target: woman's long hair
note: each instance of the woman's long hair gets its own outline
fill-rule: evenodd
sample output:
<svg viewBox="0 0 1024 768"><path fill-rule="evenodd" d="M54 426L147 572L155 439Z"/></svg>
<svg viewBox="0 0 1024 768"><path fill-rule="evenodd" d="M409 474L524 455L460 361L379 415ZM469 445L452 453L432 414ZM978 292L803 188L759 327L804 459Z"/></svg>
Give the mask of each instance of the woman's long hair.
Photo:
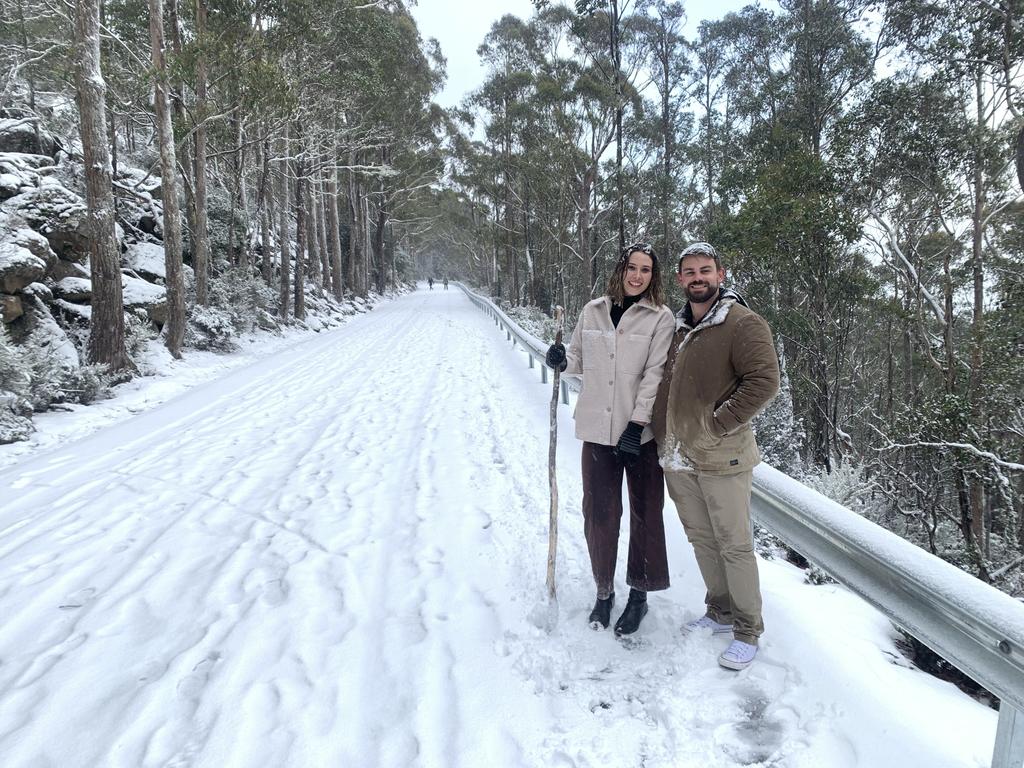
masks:
<svg viewBox="0 0 1024 768"><path fill-rule="evenodd" d="M630 255L635 252L641 252L650 257L652 261L651 281L646 290L641 294L640 298L648 298L657 306L662 306L666 303L664 289L658 259L652 246L647 243L639 243L628 246L622 253L609 279L606 290L606 294L613 303L621 306L625 301L624 278Z"/></svg>

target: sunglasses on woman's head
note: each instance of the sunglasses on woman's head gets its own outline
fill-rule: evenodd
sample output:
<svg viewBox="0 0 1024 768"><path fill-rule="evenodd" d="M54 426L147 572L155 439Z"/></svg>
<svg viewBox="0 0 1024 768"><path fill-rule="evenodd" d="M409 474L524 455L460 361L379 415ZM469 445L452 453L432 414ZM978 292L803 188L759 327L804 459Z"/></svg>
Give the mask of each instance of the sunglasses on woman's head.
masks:
<svg viewBox="0 0 1024 768"><path fill-rule="evenodd" d="M656 258L654 251L653 245L647 242L639 242L631 245L624 249L621 258L622 261L626 261L632 252L641 252L653 258Z"/></svg>

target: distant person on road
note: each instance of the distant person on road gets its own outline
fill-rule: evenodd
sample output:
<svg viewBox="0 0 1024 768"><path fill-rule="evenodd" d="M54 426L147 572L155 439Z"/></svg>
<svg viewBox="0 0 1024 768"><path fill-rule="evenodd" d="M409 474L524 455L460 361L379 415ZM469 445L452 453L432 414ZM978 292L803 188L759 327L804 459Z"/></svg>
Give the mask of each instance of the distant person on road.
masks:
<svg viewBox="0 0 1024 768"><path fill-rule="evenodd" d="M752 663L763 628L761 595L750 520L752 469L761 460L750 423L779 391L780 373L771 331L764 320L746 306L739 294L723 286L725 271L717 251L708 243L698 242L681 251L676 278L688 301L676 316L675 331L654 411L654 427L661 453L666 482L706 586L706 613L685 626L683 631L733 635L733 641L717 660L721 666L738 671Z"/></svg>
<svg viewBox="0 0 1024 768"><path fill-rule="evenodd" d="M444 289L447 290L448 288L448 279L446 275L443 279L443 281Z"/></svg>
<svg viewBox="0 0 1024 768"><path fill-rule="evenodd" d="M557 343L547 350L547 365L582 377L582 387L575 411L576 435L582 442L582 466L584 530L597 592L596 601L587 621L593 629L608 628L614 600L614 583L622 505L622 478L624 472L629 493L630 529L626 582L631 588L626 606L615 625L616 635L633 634L648 611L647 592L668 589L669 577L663 519L664 493L663 475L650 425L654 403L674 327L673 315L666 305L657 258L651 244L638 243L625 248L609 280L605 295L586 304L579 318L568 349Z"/></svg>
<svg viewBox="0 0 1024 768"><path fill-rule="evenodd" d="M430 290L432 290L434 281L432 277L428 277L428 285Z"/></svg>

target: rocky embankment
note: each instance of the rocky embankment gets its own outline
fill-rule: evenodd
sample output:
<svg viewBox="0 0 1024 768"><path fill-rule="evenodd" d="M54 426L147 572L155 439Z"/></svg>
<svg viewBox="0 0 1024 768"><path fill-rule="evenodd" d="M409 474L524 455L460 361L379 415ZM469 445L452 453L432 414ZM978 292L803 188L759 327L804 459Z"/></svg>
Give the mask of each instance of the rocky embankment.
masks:
<svg viewBox="0 0 1024 768"><path fill-rule="evenodd" d="M74 377L75 370L83 366L80 352L87 336L91 305L91 286L87 244L84 233L85 203L79 191L83 186L81 165L66 144L27 113L15 109L0 110L0 318L4 330L0 343L9 353L0 359L0 443L22 438L30 432L32 405L18 389L18 377L26 375L10 362L12 349L25 351ZM161 225L160 179L133 168L122 167L114 179L117 193L117 238L121 254L122 281L126 315L159 331L167 317Z"/></svg>

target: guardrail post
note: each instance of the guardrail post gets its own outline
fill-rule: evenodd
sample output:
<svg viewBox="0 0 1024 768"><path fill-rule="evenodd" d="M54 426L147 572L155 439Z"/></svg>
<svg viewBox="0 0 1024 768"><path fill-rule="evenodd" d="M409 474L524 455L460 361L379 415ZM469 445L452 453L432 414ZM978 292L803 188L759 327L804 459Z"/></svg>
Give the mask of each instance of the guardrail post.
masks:
<svg viewBox="0 0 1024 768"><path fill-rule="evenodd" d="M529 361L529 365L530 369L534 369L534 358L532 354L528 354Z"/></svg>
<svg viewBox="0 0 1024 768"><path fill-rule="evenodd" d="M512 335L510 330L506 329L506 333L507 341L512 341Z"/></svg>
<svg viewBox="0 0 1024 768"><path fill-rule="evenodd" d="M560 380L562 398L562 402L567 405L569 404L568 393L568 387L567 382L563 379Z"/></svg>
<svg viewBox="0 0 1024 768"><path fill-rule="evenodd" d="M996 736L995 746L991 768L1020 768L1024 763L1024 715L1008 702L1001 700Z"/></svg>
<svg viewBox="0 0 1024 768"><path fill-rule="evenodd" d="M541 371L542 383L548 383L548 367L545 365L541 365Z"/></svg>

